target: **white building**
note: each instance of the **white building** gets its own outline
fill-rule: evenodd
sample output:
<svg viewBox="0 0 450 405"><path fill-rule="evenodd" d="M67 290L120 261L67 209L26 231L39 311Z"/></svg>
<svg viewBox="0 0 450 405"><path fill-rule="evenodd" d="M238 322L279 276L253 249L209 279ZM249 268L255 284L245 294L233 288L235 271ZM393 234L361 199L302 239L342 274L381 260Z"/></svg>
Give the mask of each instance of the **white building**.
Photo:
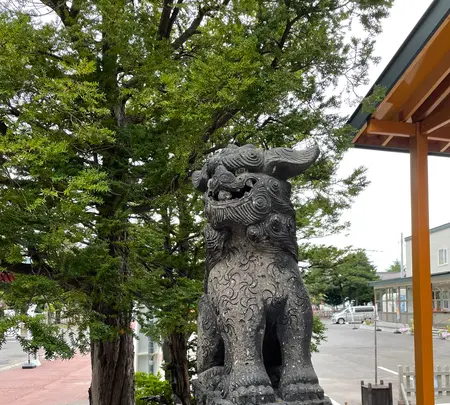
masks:
<svg viewBox="0 0 450 405"><path fill-rule="evenodd" d="M134 331L136 336L134 339L134 368L135 372L141 372L150 373L156 375L159 371L164 379L164 372L162 368L163 358L163 353L161 345L151 339L148 335L141 333L141 326L138 321L134 321L131 326ZM141 308L141 312L147 312L146 308Z"/></svg>
<svg viewBox="0 0 450 405"><path fill-rule="evenodd" d="M450 223L447 223L434 228L430 229L430 262L431 274L437 274L446 272L450 272L450 266L448 260L448 251L450 248ZM405 238L406 256L406 277L412 277L412 250L411 237Z"/></svg>
<svg viewBox="0 0 450 405"><path fill-rule="evenodd" d="M450 267L449 260L450 238L450 222L437 227L430 229L430 264L432 288L433 310L433 322L436 327L445 327L450 324ZM406 252L406 269L404 278L397 278L378 281L370 283L374 288L376 300L380 318L382 320L393 322L408 323L411 321L413 312L412 293L412 250L411 237L405 238Z"/></svg>

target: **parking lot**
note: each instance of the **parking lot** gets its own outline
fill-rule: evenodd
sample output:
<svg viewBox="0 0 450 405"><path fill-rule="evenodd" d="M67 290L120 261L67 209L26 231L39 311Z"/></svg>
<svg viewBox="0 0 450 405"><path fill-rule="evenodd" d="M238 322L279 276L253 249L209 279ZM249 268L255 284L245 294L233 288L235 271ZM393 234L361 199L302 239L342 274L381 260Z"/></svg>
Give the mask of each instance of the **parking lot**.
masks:
<svg viewBox="0 0 450 405"><path fill-rule="evenodd" d="M375 383L374 330L358 329L353 329L354 325L335 325L326 320L328 340L319 347L320 352L312 356L313 362L321 384L327 394L338 404L343 405L348 401L348 405L361 405L360 381ZM394 399L395 405L398 398L398 379L397 375L398 365L414 366L414 336L393 334L393 330L386 330L377 333L378 347L378 378L384 380L387 385L388 381L393 383ZM450 341L434 339L434 355L435 365L450 365Z"/></svg>

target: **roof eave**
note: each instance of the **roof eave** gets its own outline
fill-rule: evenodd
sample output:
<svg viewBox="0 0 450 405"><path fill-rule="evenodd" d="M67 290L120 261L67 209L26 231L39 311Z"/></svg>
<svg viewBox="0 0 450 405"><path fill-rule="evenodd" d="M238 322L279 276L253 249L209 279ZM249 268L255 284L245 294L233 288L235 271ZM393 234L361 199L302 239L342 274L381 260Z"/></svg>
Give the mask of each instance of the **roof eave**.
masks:
<svg viewBox="0 0 450 405"><path fill-rule="evenodd" d="M402 76L442 23L450 13L450 1L446 0L434 0L391 60L367 94L366 97L370 96L376 87L381 86L385 88L388 93ZM370 117L371 113L364 112L361 103L354 112L347 122L357 130L360 130ZM384 151L388 150L388 148L378 148ZM370 149L379 149L371 146ZM441 154L437 153L435 154L441 156ZM391 149L393 151L400 151Z"/></svg>

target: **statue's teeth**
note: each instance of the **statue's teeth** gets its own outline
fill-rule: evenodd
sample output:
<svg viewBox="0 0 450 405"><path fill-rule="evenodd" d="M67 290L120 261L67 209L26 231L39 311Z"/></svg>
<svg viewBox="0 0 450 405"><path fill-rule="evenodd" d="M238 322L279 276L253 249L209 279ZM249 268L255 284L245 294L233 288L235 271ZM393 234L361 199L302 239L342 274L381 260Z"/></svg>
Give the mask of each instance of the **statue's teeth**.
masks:
<svg viewBox="0 0 450 405"><path fill-rule="evenodd" d="M230 200L232 198L232 194L229 192L224 190L220 190L218 194L218 199L219 201L223 201Z"/></svg>
<svg viewBox="0 0 450 405"><path fill-rule="evenodd" d="M253 184L252 180L248 179L245 184L247 186L252 188L254 184Z"/></svg>

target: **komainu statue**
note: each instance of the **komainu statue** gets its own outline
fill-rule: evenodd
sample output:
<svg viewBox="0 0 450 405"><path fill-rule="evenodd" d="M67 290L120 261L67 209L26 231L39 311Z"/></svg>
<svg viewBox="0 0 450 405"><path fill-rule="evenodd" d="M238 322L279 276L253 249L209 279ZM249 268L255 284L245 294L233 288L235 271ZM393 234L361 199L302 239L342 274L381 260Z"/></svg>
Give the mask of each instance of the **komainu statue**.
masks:
<svg viewBox="0 0 450 405"><path fill-rule="evenodd" d="M239 147L231 145L212 156L201 170L193 173L192 180L195 187L204 193L205 211L208 222L205 229L207 257L206 264L205 291L199 305L197 366L199 379L193 383L197 405L240 405L269 403L303 405L331 405L320 386L311 362L310 346L313 320L311 305L298 269L295 212L290 201L291 185L287 180L305 171L318 157L319 149L315 147L300 151L284 148L276 148L265 151L250 145Z"/></svg>

